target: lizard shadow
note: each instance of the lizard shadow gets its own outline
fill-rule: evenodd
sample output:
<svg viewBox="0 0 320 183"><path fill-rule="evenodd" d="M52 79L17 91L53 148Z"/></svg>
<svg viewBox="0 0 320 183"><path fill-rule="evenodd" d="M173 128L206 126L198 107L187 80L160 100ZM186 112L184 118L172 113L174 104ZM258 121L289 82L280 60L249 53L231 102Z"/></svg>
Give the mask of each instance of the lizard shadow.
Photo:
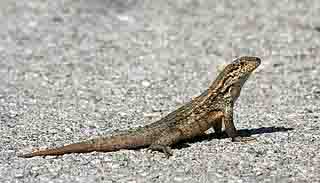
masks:
<svg viewBox="0 0 320 183"><path fill-rule="evenodd" d="M277 127L260 127L262 128L248 129L244 129L238 130L239 136L244 137L250 137L251 135L260 134L271 133L280 132L284 132L293 130L295 128ZM185 144L188 143L193 143L200 142L206 140L211 141L209 140L216 139L222 139L229 138L225 132L223 131L221 136L219 137L214 133L207 134L200 136L196 137L191 140L182 141L182 142L177 144L172 148L176 149L180 149L189 147L191 145Z"/></svg>

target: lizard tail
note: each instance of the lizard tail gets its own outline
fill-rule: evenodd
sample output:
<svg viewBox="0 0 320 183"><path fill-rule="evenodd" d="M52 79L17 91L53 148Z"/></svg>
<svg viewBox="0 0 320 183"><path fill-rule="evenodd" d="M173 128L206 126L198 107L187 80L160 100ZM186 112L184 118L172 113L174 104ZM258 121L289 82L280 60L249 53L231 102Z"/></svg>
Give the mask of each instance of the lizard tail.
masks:
<svg viewBox="0 0 320 183"><path fill-rule="evenodd" d="M36 156L53 156L74 153L87 153L95 151L104 152L116 151L122 149L134 149L142 147L144 147L151 144L150 138L145 138L144 136L138 135L117 135L119 136L103 137L94 139L86 141L73 144L66 145L62 147L55 148L36 151L31 153L23 154L18 155L18 157L29 158Z"/></svg>
<svg viewBox="0 0 320 183"><path fill-rule="evenodd" d="M56 155L60 155L72 153L82 153L95 151L93 149L93 144L77 143L75 144L71 144L61 147L50 149L41 150L25 154L22 154L18 155L18 157L29 158L36 156L45 156L49 155L53 156Z"/></svg>

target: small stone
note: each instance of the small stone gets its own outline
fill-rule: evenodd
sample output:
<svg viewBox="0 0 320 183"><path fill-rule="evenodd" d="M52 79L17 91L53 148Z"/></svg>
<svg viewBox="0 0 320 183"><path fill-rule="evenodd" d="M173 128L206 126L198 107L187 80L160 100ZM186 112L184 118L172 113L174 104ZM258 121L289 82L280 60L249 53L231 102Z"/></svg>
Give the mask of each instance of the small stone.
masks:
<svg viewBox="0 0 320 183"><path fill-rule="evenodd" d="M28 26L33 27L35 27L39 24L35 21L30 21L28 24Z"/></svg>
<svg viewBox="0 0 320 183"><path fill-rule="evenodd" d="M145 87L149 87L150 86L150 82L144 80L143 82L142 80L142 85Z"/></svg>
<svg viewBox="0 0 320 183"><path fill-rule="evenodd" d="M60 17L53 17L52 20L54 22L63 22L63 19Z"/></svg>
<svg viewBox="0 0 320 183"><path fill-rule="evenodd" d="M119 114L122 118L123 117L127 116L127 113L123 112L119 112Z"/></svg>
<svg viewBox="0 0 320 183"><path fill-rule="evenodd" d="M153 113L143 113L143 116L147 118L150 118L162 116L161 115L159 112L155 112Z"/></svg>
<svg viewBox="0 0 320 183"><path fill-rule="evenodd" d="M21 173L16 173L15 176L17 178L22 178L23 176L23 174Z"/></svg>

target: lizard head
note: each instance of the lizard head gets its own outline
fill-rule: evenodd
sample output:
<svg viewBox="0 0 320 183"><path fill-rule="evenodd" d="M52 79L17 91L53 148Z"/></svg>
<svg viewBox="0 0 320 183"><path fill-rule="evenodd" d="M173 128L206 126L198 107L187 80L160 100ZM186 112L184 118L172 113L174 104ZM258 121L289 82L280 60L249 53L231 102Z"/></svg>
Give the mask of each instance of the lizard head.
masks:
<svg viewBox="0 0 320 183"><path fill-rule="evenodd" d="M235 74L239 76L237 77L235 77L235 79L240 81L240 86L242 87L245 82L253 71L259 66L261 62L260 58L256 57L245 56L237 59L232 63L235 70L234 71Z"/></svg>
<svg viewBox="0 0 320 183"><path fill-rule="evenodd" d="M242 72L242 75L250 74L253 71L259 66L261 62L260 58L256 57L245 56L237 59L232 62L231 67L236 68L237 68L239 74L241 75Z"/></svg>
<svg viewBox="0 0 320 183"><path fill-rule="evenodd" d="M235 59L231 64L227 65L223 71L220 74L216 80L216 84L211 86L220 86L221 92L224 92L233 88L237 88L241 89L241 88L252 72L260 65L261 61L258 57L257 57L246 56Z"/></svg>

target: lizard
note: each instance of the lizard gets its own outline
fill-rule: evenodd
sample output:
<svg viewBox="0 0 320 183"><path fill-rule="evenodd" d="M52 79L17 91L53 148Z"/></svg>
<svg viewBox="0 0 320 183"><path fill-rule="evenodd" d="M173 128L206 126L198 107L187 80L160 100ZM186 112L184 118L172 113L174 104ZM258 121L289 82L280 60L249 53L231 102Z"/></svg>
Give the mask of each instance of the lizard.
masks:
<svg viewBox="0 0 320 183"><path fill-rule="evenodd" d="M236 101L240 94L241 89L244 84L253 71L261 64L261 58L250 56L243 56L232 61L232 63L228 64L206 90L199 95L169 114L159 120L148 125L116 133L108 136L98 137L80 142L50 149L38 150L29 153L17 155L19 157L28 158L36 156L54 156L73 153L104 152L116 151L122 149L130 149L147 148L151 151L156 151L163 152L167 158L173 155L171 147L181 141L189 140L197 136L204 135L207 130L212 127L218 137L222 135L222 126L224 123L224 130L228 137L234 142L246 142L256 139L253 137L241 137L236 130L233 120L233 109Z"/></svg>

